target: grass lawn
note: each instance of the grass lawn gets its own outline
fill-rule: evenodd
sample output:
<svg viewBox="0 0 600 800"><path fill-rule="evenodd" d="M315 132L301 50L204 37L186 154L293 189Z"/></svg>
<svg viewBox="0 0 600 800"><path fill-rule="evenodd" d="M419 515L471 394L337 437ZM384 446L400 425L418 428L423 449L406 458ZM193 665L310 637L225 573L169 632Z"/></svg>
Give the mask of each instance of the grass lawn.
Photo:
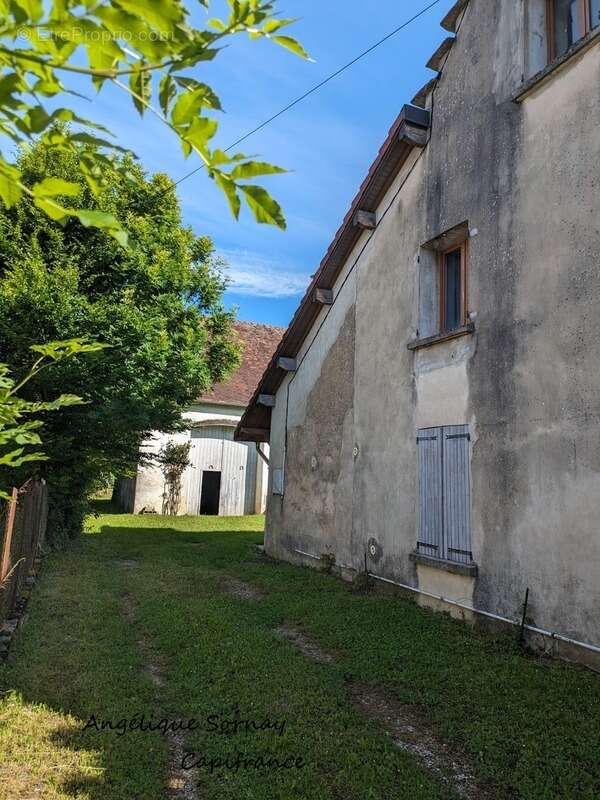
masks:
<svg viewBox="0 0 600 800"><path fill-rule="evenodd" d="M170 518L106 514L89 520L86 536L66 552L47 557L9 663L0 667L0 799L162 800L172 797L230 800L447 800L460 796L426 758L396 744L381 716L364 714L352 698L358 687L373 687L396 708L411 709L442 748L444 742L468 764L476 781L475 797L541 800L597 800L600 796L600 678L589 671L520 654L512 637L496 639L420 608L409 600L377 593L357 595L337 579L305 569L260 561L254 548L262 539L262 518ZM173 741L159 731L98 729L103 721L138 720L198 720L196 728L181 735L178 746L203 760L194 771L194 794L167 787L172 771ZM280 769L228 768L209 761L238 755L302 759L300 768ZM275 632L281 625L294 626L333 658L321 663ZM231 731L235 720L267 721L280 729ZM260 597L245 596L243 588L255 587ZM224 734L210 729L226 722ZM98 724L85 726L92 716Z"/></svg>

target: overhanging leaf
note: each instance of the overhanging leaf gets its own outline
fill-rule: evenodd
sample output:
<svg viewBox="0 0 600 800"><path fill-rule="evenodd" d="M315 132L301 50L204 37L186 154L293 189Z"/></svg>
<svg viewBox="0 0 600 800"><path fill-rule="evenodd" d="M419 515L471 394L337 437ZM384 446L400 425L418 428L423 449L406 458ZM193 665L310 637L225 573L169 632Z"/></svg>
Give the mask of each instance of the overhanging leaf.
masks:
<svg viewBox="0 0 600 800"><path fill-rule="evenodd" d="M239 218L239 215L241 204L235 183L227 176L222 173L218 172L215 175L215 181L224 193L228 201L233 215L236 220Z"/></svg>
<svg viewBox="0 0 600 800"><path fill-rule="evenodd" d="M302 45L295 39L291 37L282 35L278 35L269 37L275 42L286 49L299 56L310 61L310 57Z"/></svg>
<svg viewBox="0 0 600 800"><path fill-rule="evenodd" d="M85 209L81 210L69 209L69 214L77 218L86 227L93 227L105 230L110 235L125 249L128 245L128 237L126 231L124 231L116 218L111 214L101 211Z"/></svg>
<svg viewBox="0 0 600 800"><path fill-rule="evenodd" d="M249 207L253 213L255 218L258 223L275 225L284 231L286 228L286 222L281 207L274 199L264 188L257 185L245 185L241 184L237 186L244 194Z"/></svg>
<svg viewBox="0 0 600 800"><path fill-rule="evenodd" d="M198 91L202 99L202 106L208 107L217 110L222 110L221 102L218 96L211 87L204 83L198 81L192 78L184 77L176 77L175 80L178 85L190 91Z"/></svg>
<svg viewBox="0 0 600 800"><path fill-rule="evenodd" d="M49 217L60 224L64 224L70 215L69 211L52 199L37 196L33 198L35 206L46 213Z"/></svg>
<svg viewBox="0 0 600 800"><path fill-rule="evenodd" d="M18 178L15 173L5 172L4 170L0 170L0 197L7 208L11 208L13 206L21 199L23 192L22 188L19 183Z"/></svg>
<svg viewBox="0 0 600 800"><path fill-rule="evenodd" d="M36 21L42 17L43 13L43 5L42 0L14 0L14 2L24 13L29 20Z"/></svg>
<svg viewBox="0 0 600 800"><path fill-rule="evenodd" d="M152 86L151 82L152 78L151 72L145 68L145 62L139 62L134 66L134 70L130 76L130 87L132 94L132 98L135 108L142 117L151 98Z"/></svg>
<svg viewBox="0 0 600 800"><path fill-rule="evenodd" d="M171 101L176 94L176 86L173 77L167 73L163 77L160 83L159 92L159 100L160 106L164 114L167 115L170 104Z"/></svg>
<svg viewBox="0 0 600 800"><path fill-rule="evenodd" d="M218 125L216 121L205 117L201 117L195 119L183 135L182 143L185 156L189 155L191 147L203 154L205 154L208 141L215 135Z"/></svg>
<svg viewBox="0 0 600 800"><path fill-rule="evenodd" d="M115 0L115 4L119 6L129 13L139 18L156 30L166 33L173 30L175 23L182 23L184 20L184 10L180 3L173 0L153 0L149 3L148 0Z"/></svg>
<svg viewBox="0 0 600 800"><path fill-rule="evenodd" d="M202 84L192 90L186 89L180 93L172 111L171 118L173 125L178 126L189 124L198 114L203 106L210 105L210 96L207 92L208 87Z"/></svg>
<svg viewBox="0 0 600 800"><path fill-rule="evenodd" d="M227 26L223 21L217 18L211 18L207 21L207 25L212 28L219 32L225 31Z"/></svg>
<svg viewBox="0 0 600 800"><path fill-rule="evenodd" d="M230 174L234 180L247 179L272 174L279 174L287 172L283 168L264 162L250 161L239 165L232 170Z"/></svg>
<svg viewBox="0 0 600 800"><path fill-rule="evenodd" d="M46 178L35 184L32 188L35 195L39 197L52 197L60 195L65 196L74 196L78 195L81 189L80 185L73 182L69 182L59 178Z"/></svg>
<svg viewBox="0 0 600 800"><path fill-rule="evenodd" d="M281 18L277 19L270 19L263 24L262 30L266 33L272 34L276 31L297 21L297 19L291 18Z"/></svg>

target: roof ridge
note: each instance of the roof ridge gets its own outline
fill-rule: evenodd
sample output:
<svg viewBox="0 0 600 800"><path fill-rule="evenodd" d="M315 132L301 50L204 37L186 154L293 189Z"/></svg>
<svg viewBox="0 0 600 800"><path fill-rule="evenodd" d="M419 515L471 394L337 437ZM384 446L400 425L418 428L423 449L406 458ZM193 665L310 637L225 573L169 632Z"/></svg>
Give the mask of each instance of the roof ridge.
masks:
<svg viewBox="0 0 600 800"><path fill-rule="evenodd" d="M236 319L233 321L233 325L247 325L257 327L265 328L273 330L279 330L283 331L287 328L280 326L274 325L270 323L252 321Z"/></svg>
<svg viewBox="0 0 600 800"><path fill-rule="evenodd" d="M240 363L225 380L215 384L199 396L195 402L225 405L246 406L265 367L284 334L286 329L264 323L239 320L234 320L232 327L236 334L235 338L241 343L242 347L241 359Z"/></svg>

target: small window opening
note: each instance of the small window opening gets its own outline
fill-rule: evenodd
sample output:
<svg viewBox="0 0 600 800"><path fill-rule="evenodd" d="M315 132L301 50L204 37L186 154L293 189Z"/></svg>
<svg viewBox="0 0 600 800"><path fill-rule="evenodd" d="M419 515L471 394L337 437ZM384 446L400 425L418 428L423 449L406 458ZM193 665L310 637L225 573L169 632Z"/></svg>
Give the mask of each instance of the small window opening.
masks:
<svg viewBox="0 0 600 800"><path fill-rule="evenodd" d="M466 324L466 243L442 253L440 259L440 332L450 332Z"/></svg>
<svg viewBox="0 0 600 800"><path fill-rule="evenodd" d="M549 53L549 62L565 54L573 44L584 37L592 30L600 25L600 0L547 0L547 18Z"/></svg>

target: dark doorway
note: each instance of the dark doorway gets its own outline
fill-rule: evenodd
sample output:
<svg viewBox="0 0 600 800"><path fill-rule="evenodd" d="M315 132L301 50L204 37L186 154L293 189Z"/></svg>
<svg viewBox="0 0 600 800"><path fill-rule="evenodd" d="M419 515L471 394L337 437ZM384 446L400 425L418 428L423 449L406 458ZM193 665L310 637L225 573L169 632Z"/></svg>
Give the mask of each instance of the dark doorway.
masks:
<svg viewBox="0 0 600 800"><path fill-rule="evenodd" d="M202 478L200 513L202 515L218 515L219 511L220 488L221 482L221 471L203 471Z"/></svg>

